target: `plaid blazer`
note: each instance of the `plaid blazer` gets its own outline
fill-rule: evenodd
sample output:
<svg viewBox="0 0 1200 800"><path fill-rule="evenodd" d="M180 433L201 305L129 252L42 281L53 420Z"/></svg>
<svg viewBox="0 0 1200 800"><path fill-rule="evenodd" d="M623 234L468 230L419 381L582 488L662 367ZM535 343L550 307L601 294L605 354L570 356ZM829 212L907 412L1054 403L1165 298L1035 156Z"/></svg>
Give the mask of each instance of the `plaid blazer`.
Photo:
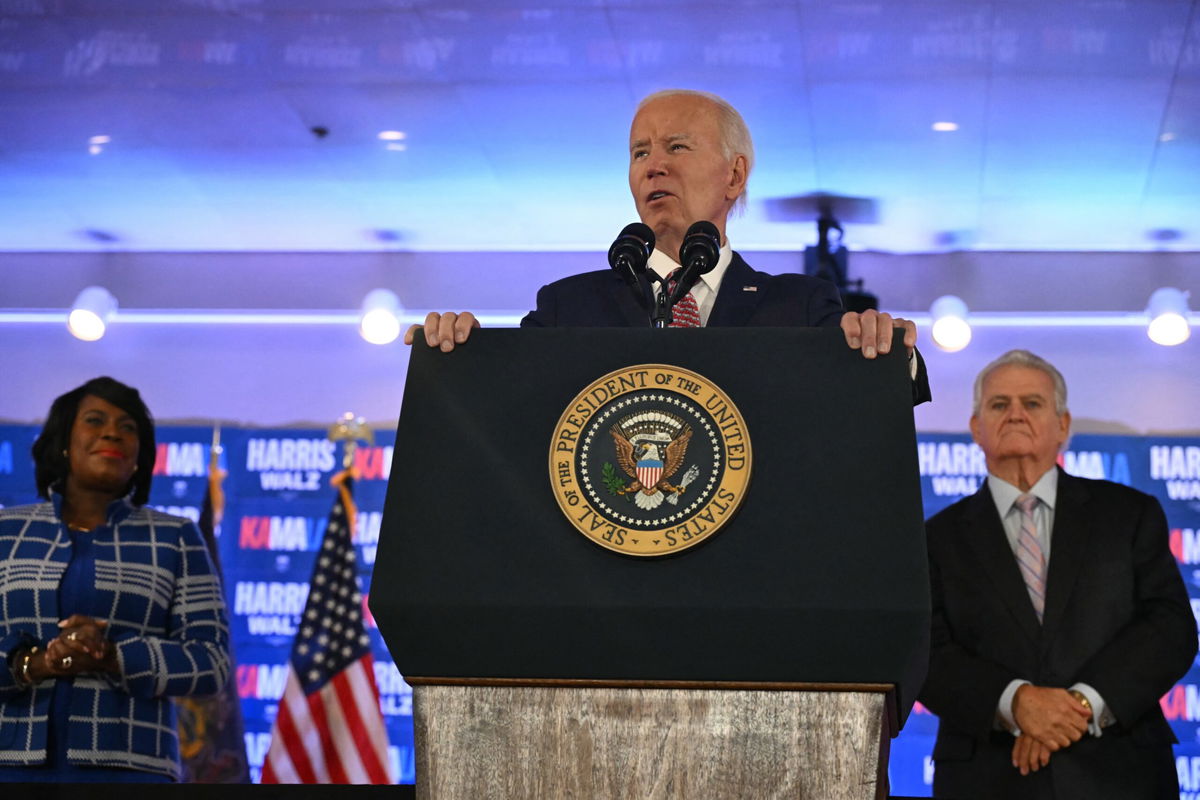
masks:
<svg viewBox="0 0 1200 800"><path fill-rule="evenodd" d="M179 752L174 707L168 696L216 693L226 682L230 664L228 623L221 587L198 528L188 520L133 506L126 497L109 505L107 524L95 532L96 593L107 614L109 637L116 649L119 676L83 675L75 677L67 734L69 761L81 765L122 767L179 777ZM48 715L55 678L29 688L19 687L13 672L15 651L34 645L44 646L59 633L58 587L71 557L72 541L60 517L61 497L55 494L50 502L0 509L0 766L40 765L46 758Z"/></svg>

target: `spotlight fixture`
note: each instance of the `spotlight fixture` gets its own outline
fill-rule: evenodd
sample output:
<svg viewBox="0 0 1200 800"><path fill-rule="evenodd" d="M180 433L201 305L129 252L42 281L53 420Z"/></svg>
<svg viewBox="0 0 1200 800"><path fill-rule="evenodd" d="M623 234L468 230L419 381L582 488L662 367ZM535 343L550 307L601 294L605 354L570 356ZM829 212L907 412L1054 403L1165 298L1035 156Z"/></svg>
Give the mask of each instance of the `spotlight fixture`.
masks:
<svg viewBox="0 0 1200 800"><path fill-rule="evenodd" d="M972 337L972 330L967 320L968 308L961 298L951 295L945 295L935 300L929 309L932 318L931 335L936 345L941 349L948 352L956 352L966 348Z"/></svg>
<svg viewBox="0 0 1200 800"><path fill-rule="evenodd" d="M360 322L360 333L365 340L373 344L381 345L391 343L399 336L401 325L399 319L402 307L396 294L389 289L374 289L367 294L363 301Z"/></svg>
<svg viewBox="0 0 1200 800"><path fill-rule="evenodd" d="M859 313L879 308L878 298L872 293L865 290L863 279L849 279L848 274L848 250L843 243L843 226L833 215L832 197L822 198L817 219L818 233L818 244L805 249L805 274L831 281L837 286L844 307L847 311Z"/></svg>
<svg viewBox="0 0 1200 800"><path fill-rule="evenodd" d="M78 295L69 314L67 324L68 329L76 338L86 341L96 341L103 337L108 323L117 310L118 304L116 298L105 288L98 286L89 286L82 290Z"/></svg>
<svg viewBox="0 0 1200 800"><path fill-rule="evenodd" d="M1164 287L1152 292L1146 311L1150 319L1147 329L1147 336L1158 345L1173 346L1183 343L1190 337L1189 312L1187 303L1188 293L1175 288Z"/></svg>

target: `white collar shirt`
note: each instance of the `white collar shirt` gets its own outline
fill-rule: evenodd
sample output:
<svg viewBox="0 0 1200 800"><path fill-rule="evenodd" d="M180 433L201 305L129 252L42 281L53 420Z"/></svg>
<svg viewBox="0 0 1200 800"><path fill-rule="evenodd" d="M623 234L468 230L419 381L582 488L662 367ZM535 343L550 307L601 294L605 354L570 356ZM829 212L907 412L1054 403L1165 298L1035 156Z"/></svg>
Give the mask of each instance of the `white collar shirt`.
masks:
<svg viewBox="0 0 1200 800"><path fill-rule="evenodd" d="M1051 537L1057 493L1058 472L1057 467L1050 467L1028 491L1040 500L1033 512L1034 521L1038 531L1038 538L1048 567L1051 556ZM1016 554L1021 528L1021 512L1015 503L1023 493L1019 488L990 473L987 479L990 492L1003 524L1010 547Z"/></svg>

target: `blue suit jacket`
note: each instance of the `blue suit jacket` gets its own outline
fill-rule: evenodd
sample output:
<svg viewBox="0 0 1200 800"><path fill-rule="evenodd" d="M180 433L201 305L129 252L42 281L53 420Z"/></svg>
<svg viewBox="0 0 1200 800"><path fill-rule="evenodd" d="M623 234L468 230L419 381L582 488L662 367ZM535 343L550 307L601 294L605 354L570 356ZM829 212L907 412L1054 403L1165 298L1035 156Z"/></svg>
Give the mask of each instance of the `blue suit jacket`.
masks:
<svg viewBox="0 0 1200 800"><path fill-rule="evenodd" d="M752 269L735 251L721 283L707 327L838 327L844 311L837 288L828 281L799 274L772 275ZM521 321L523 327L648 327L648 313L640 304L631 288L612 270L601 270L568 277L542 287L537 294L537 307ZM913 404L930 400L927 372L918 352L918 373L913 385Z"/></svg>
<svg viewBox="0 0 1200 800"><path fill-rule="evenodd" d="M228 624L220 583L199 530L191 521L133 505L125 498L111 503L106 524L95 532L96 584L93 590L108 613L108 635L116 650L121 675L81 674L74 679L68 730L55 733L67 737L69 761L80 766L117 767L157 773L178 779L179 751L172 695L213 694L225 684L230 666ZM49 678L30 688L19 683L14 674L13 653L34 645L42 647L59 633L58 588L72 555L71 541L60 515L62 498L54 493L52 502L0 509L0 602L6 614L0 620L0 768L36 765L46 761L50 705L56 679Z"/></svg>

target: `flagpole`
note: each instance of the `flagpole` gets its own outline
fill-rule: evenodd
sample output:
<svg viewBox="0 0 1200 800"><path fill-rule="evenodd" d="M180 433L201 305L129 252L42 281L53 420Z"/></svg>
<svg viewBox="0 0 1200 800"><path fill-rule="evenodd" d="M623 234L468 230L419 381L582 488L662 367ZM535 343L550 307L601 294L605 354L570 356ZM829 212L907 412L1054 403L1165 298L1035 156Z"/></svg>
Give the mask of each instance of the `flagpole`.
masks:
<svg viewBox="0 0 1200 800"><path fill-rule="evenodd" d="M185 781L200 783L250 783L251 777L245 748L244 720L236 683L236 662L231 652L230 673L226 683L217 694L209 697L181 697L176 700L181 759ZM220 423L214 423L205 493L198 525L219 579L224 587L224 579L217 538L225 507L223 484L226 472L220 468L220 456L222 452Z"/></svg>

